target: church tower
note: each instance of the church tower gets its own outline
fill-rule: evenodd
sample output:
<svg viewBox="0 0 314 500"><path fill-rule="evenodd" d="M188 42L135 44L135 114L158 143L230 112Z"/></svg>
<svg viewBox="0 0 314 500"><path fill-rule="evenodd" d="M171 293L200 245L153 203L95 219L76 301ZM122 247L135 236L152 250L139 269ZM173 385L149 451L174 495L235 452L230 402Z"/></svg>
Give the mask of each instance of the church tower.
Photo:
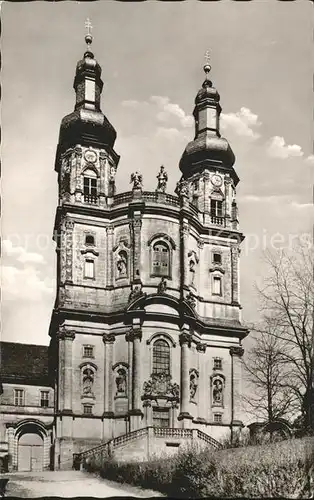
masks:
<svg viewBox="0 0 314 500"><path fill-rule="evenodd" d="M55 165L58 174L59 196L54 232L57 255L57 294L50 327L52 368L55 382L55 468L72 467L73 454L86 453L94 446L110 442L116 453L132 439L142 439L146 431L150 443L148 453L167 452L168 440L199 436L204 440L215 442L229 432L241 428L240 409L242 339L249 333L241 324L239 296L239 248L244 236L239 232L235 189L239 180L233 167L235 158L227 140L222 138L219 130L220 96L208 78L209 64L204 67L206 78L195 100L195 139L187 145L180 161L181 176L174 195L167 193L167 174L164 167L160 168L156 190L151 192L143 190L143 176L137 171L131 175L132 191L116 194L115 176L120 156L114 150L116 132L101 110L100 99L102 90L101 69L91 50L92 37L86 35L87 49L82 60L78 62L74 82L76 101L74 111L62 120ZM139 443L138 455L143 451Z"/></svg>

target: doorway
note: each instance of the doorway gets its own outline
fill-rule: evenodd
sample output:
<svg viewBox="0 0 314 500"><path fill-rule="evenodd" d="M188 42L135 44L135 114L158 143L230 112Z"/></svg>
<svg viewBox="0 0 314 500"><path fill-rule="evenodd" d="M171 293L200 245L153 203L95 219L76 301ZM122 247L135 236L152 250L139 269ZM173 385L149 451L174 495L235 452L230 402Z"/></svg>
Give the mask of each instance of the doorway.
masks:
<svg viewBox="0 0 314 500"><path fill-rule="evenodd" d="M18 442L18 471L43 471L43 457L44 445L43 440L41 436L35 433L24 433L20 438Z"/></svg>

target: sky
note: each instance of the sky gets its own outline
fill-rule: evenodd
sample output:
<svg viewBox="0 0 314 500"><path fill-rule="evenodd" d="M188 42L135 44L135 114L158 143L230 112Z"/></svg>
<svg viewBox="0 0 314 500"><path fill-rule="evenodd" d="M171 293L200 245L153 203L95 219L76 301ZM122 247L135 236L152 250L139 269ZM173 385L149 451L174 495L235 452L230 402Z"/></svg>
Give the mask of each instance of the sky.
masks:
<svg viewBox="0 0 314 500"><path fill-rule="evenodd" d="M121 156L117 176L117 192L128 191L130 174L137 169L143 174L144 190L155 190L158 169L163 163L169 175L168 191L172 194L180 175L178 164L187 142L193 139L193 121L191 117L195 96L205 78L202 69L206 49L211 53L211 79L221 95L221 133L228 139L236 156L235 168L240 178L237 191L241 230L246 235L241 254L241 298L244 322L258 321L259 300L254 284L261 284L266 271L263 256L264 250L287 247L296 235L311 235L313 216L312 193L314 164L313 147L313 44L312 40L313 10L311 3L305 0L290 2L269 1L235 2L224 0L217 2L162 2L154 1L127 3L108 0L104 2L57 2L1 3L2 37L2 101L1 106L2 140L1 150L2 166L2 341L49 344L48 329L55 296L56 261L52 233L57 202L57 175L53 168L61 118L73 110L75 99L73 84L76 64L85 51L85 19L90 17L93 27L93 51L102 68L103 81L102 110L118 132L115 149Z"/></svg>

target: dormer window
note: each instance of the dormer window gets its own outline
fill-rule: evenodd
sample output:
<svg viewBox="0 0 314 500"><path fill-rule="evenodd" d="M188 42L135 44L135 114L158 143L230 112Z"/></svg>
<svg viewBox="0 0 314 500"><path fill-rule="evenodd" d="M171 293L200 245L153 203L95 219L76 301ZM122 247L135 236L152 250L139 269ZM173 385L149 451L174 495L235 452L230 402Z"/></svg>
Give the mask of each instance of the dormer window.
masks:
<svg viewBox="0 0 314 500"><path fill-rule="evenodd" d="M89 169L85 170L83 178L84 182L84 201L86 202L93 203L97 203L97 176L96 174L93 170Z"/></svg>

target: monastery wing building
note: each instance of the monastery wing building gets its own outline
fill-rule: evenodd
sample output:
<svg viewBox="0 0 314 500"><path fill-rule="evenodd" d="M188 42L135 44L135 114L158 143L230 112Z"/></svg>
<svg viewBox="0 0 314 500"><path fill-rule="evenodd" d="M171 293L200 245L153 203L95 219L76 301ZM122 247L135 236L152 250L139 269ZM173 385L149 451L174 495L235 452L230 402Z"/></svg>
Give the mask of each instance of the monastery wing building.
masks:
<svg viewBox="0 0 314 500"><path fill-rule="evenodd" d="M177 187L174 195L167 192L168 175L163 166L159 169L155 191L144 191L145 179L139 171L131 175L132 191L117 193L115 179L120 157L115 150L116 131L99 106L102 89L101 69L91 50L91 35L86 35L87 51L77 65L74 83L76 101L74 111L62 119L55 163L58 176L59 196L54 228L57 256L57 294L49 332L50 385L55 390L53 423L51 433L50 467L71 468L74 460L80 461L99 450L109 449L119 458L147 458L153 453L172 453L187 441L196 441L217 447L220 439L241 429L241 341L249 333L241 324L241 310L239 294L239 247L244 237L239 230L236 190L239 179L234 169L235 157L227 140L220 136L220 97L209 78L210 66L204 65L205 79L195 98L195 137L186 147L179 162ZM11 432L15 450L19 449L19 436L13 428ZM31 431L38 434L35 423Z"/></svg>

